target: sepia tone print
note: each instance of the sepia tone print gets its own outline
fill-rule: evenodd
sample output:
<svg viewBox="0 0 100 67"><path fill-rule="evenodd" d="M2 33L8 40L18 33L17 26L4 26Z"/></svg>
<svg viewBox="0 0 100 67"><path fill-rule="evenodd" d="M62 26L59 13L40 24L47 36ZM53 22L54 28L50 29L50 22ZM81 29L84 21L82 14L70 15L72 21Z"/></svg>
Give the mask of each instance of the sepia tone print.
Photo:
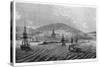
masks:
<svg viewBox="0 0 100 67"><path fill-rule="evenodd" d="M85 59L95 59L96 57L96 8L88 7L77 7L71 6L53 5L44 4L26 3L16 3L15 9L16 7L16 14L15 12L16 20L15 18L16 24L16 59L16 63L33 62L52 61L66 60Z"/></svg>

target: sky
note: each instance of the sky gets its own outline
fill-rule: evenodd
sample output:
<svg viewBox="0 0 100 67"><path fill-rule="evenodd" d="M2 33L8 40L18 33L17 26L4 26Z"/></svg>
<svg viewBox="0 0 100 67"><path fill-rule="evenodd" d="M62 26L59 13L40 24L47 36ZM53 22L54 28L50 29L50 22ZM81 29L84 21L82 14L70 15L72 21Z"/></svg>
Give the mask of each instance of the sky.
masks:
<svg viewBox="0 0 100 67"><path fill-rule="evenodd" d="M80 7L70 6L54 5L42 4L26 3L18 3L20 2L16 3L16 25L18 26L22 26L26 24L28 28L29 27L34 29L44 25L46 25L54 23L63 23L75 28L76 28L84 32L89 32L96 31L96 8L90 7Z"/></svg>

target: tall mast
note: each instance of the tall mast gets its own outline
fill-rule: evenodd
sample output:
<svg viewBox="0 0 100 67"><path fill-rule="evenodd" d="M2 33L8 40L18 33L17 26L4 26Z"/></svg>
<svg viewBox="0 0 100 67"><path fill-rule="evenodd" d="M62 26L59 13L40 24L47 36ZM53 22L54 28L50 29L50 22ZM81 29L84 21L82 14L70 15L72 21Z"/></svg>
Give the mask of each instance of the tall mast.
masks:
<svg viewBox="0 0 100 67"><path fill-rule="evenodd" d="M23 39L27 39L27 33L25 25L24 27L23 38Z"/></svg>
<svg viewBox="0 0 100 67"><path fill-rule="evenodd" d="M30 45L28 43L28 37L26 27L26 23L24 21L24 27L23 36L23 40L22 44L26 46Z"/></svg>
<svg viewBox="0 0 100 67"><path fill-rule="evenodd" d="M55 37L56 36L55 31L53 28L52 33L52 37Z"/></svg>
<svg viewBox="0 0 100 67"><path fill-rule="evenodd" d="M65 44L65 40L64 35L62 35L62 39L61 40L62 46L63 46L67 45Z"/></svg>
<svg viewBox="0 0 100 67"><path fill-rule="evenodd" d="M21 49L27 51L31 50L30 45L28 41L28 36L27 31L26 24L24 21L24 24L23 29L24 27L23 32L23 38L22 42ZM25 17L22 19L25 21Z"/></svg>

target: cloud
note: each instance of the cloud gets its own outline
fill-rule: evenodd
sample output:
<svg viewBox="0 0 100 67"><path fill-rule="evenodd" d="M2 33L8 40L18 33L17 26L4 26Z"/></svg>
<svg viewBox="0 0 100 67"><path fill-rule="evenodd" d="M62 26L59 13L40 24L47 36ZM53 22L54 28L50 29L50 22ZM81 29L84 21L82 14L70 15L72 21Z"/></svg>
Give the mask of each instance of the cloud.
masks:
<svg viewBox="0 0 100 67"><path fill-rule="evenodd" d="M21 16L17 10L16 12L16 20L22 19L21 18Z"/></svg>
<svg viewBox="0 0 100 67"><path fill-rule="evenodd" d="M84 29L88 29L87 23L83 23L82 25Z"/></svg>
<svg viewBox="0 0 100 67"><path fill-rule="evenodd" d="M25 21L29 27L30 26L34 28L37 27L44 25L46 25L52 23L64 23L77 29L79 29L83 31L92 31L94 30L96 25L95 26L96 18L95 20L96 16L96 9L87 7L73 7L67 6L69 7L65 6L67 7L61 6L51 5L47 5L33 4L17 3L17 4L16 8L17 6L16 17L17 23L18 25L22 25L22 27Z"/></svg>

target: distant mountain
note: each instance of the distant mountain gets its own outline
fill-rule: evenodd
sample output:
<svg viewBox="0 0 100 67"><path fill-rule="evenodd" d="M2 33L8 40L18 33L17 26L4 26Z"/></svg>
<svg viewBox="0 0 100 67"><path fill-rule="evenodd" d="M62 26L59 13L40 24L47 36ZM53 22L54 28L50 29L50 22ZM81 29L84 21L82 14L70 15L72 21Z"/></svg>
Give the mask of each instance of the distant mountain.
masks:
<svg viewBox="0 0 100 67"><path fill-rule="evenodd" d="M41 34L44 35L48 33L49 35L51 31L52 33L53 28L55 31L55 32L59 32L56 34L64 33L62 34L66 34L66 32L71 32L69 33L78 34L76 33L81 34L83 34L83 32L74 28L67 25L63 23L53 23L55 24L50 24L39 27L35 29L34 29L31 27L27 27L27 33L33 35L37 35ZM24 29L25 28L21 26L17 26L16 29L17 34L22 34Z"/></svg>
<svg viewBox="0 0 100 67"><path fill-rule="evenodd" d="M80 39L92 39L92 37L88 35L86 34L88 33L85 33L77 29L67 25L63 23L54 23L56 24L51 24L42 26L34 30L38 31L43 32L39 34L40 38L42 37L43 38L45 37L46 39L47 40L51 39L46 37L45 36L51 36L52 30L54 29L57 36L57 37L61 39L62 35L62 34L67 38L71 36L73 36L70 34L74 34L72 35L76 37L78 36ZM68 35L67 36L67 34L68 34Z"/></svg>
<svg viewBox="0 0 100 67"><path fill-rule="evenodd" d="M42 26L36 29L38 31L42 31L43 32L48 31L52 31L53 29L56 30L63 30L67 32L80 33L80 32L83 33L81 31L67 25L63 23L54 23L56 24L51 24Z"/></svg>
<svg viewBox="0 0 100 67"><path fill-rule="evenodd" d="M31 27L25 27L27 28L27 32L30 38L31 37L36 37L41 40L52 40L51 35L53 30L54 30L58 39L54 39L57 40L61 39L62 35L62 34L67 38L71 36L72 36L72 34L76 36L76 34L79 38L86 39L91 39L91 36L88 35L88 33L85 33L77 29L67 25L63 23L53 23L55 24L50 24L39 27L35 29L34 29ZM22 37L22 35L24 28L20 26L17 26L16 28L16 32L18 33L16 33L18 37Z"/></svg>

